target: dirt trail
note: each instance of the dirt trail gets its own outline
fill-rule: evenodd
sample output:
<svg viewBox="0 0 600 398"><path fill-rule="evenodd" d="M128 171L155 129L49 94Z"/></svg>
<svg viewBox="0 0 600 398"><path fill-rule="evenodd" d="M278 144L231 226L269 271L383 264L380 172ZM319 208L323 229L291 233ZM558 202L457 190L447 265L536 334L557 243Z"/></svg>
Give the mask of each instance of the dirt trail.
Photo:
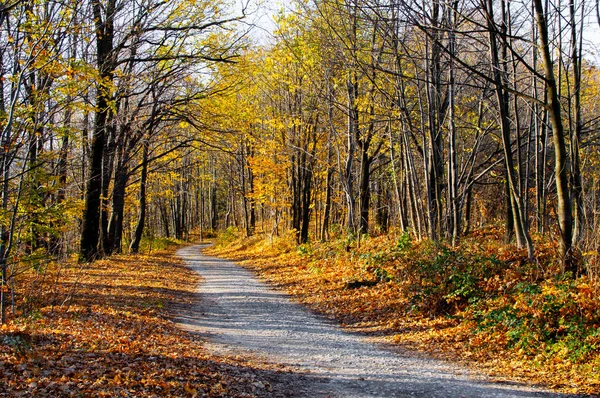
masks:
<svg viewBox="0 0 600 398"><path fill-rule="evenodd" d="M201 255L201 245L180 249L177 254L204 279L199 288L201 300L196 306L185 310L178 321L181 327L200 334L208 340L207 348L217 355L251 355L266 361L285 365L299 370L298 380L289 385L290 395L298 397L567 397L515 383L493 383L463 368L436 360L420 358L409 353L399 354L372 343L362 336L346 332L329 321L312 314L300 305L291 301L290 297L258 280L251 272L229 261Z"/></svg>

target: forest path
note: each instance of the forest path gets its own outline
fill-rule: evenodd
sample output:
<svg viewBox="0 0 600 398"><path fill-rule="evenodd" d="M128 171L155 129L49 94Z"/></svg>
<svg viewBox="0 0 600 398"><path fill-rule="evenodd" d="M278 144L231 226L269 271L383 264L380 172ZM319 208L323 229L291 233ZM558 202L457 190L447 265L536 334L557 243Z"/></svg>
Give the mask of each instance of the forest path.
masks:
<svg viewBox="0 0 600 398"><path fill-rule="evenodd" d="M331 322L311 313L300 305L291 301L290 297L259 280L253 273L230 261L201 254L202 245L182 248L177 253L188 265L202 276L203 281L199 287L200 302L182 312L177 322L181 328L200 334L208 340L206 347L213 353L219 355L246 355L297 369L300 374L297 382L289 385L290 396L299 397L566 397L515 383L494 383L459 366L432 359L420 358L407 352L399 353L373 343L363 336L346 332Z"/></svg>

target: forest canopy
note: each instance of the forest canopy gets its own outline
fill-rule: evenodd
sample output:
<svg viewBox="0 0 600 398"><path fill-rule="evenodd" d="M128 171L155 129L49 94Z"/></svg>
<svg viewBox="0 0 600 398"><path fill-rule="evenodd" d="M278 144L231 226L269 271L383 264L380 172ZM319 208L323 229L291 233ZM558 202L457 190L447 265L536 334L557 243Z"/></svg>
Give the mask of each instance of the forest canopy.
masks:
<svg viewBox="0 0 600 398"><path fill-rule="evenodd" d="M462 1L300 0L274 17L277 26L270 39L255 44L248 33L257 14L256 5L234 6L210 1L110 0L16 0L0 2L0 220L3 322L10 297L24 272L43 272L44 264L76 254L85 262L129 250L137 253L142 239L160 236L182 239L236 229L248 237L258 233L272 237L291 231L297 245L343 237L350 241L397 231L417 239L459 246L464 239L482 231L499 231L493 238L526 251L532 262L542 241L556 243L560 274L598 276L599 222L598 94L600 75L583 32L598 28L596 6L582 1L560 2L488 0Z"/></svg>

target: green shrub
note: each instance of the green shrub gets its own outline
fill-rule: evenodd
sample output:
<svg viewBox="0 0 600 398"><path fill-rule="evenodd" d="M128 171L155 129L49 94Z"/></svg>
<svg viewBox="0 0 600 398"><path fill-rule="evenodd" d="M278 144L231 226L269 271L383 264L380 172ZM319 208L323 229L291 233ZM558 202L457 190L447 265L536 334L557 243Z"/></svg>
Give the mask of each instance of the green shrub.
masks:
<svg viewBox="0 0 600 398"><path fill-rule="evenodd" d="M579 294L579 282L575 280L565 280L561 281L546 281L539 283L519 282L499 301L503 305L494 307L491 301L473 306L473 319L478 323L474 333L505 334L507 347L518 349L524 354L532 356L540 353L576 362L582 361L599 348L600 329L596 326L600 320L597 312L587 312L582 309L595 306L583 303L591 298Z"/></svg>
<svg viewBox="0 0 600 398"><path fill-rule="evenodd" d="M297 251L299 255L305 257L309 256L314 252L310 243L305 243L303 244L302 244L297 247Z"/></svg>
<svg viewBox="0 0 600 398"><path fill-rule="evenodd" d="M453 249L442 244L423 241L410 258L403 273L409 276L409 283L405 283L412 310L433 316L441 314L452 315L458 310L464 309L469 303L475 302L482 298L487 292L480 286L484 280L501 272L505 265L493 256L486 257L479 254L465 253L458 249ZM406 244L404 240L397 246L406 251Z"/></svg>
<svg viewBox="0 0 600 398"><path fill-rule="evenodd" d="M240 232L237 227L231 226L229 227L228 227L223 231L217 235L216 241L216 245L219 246L223 246L231 243L240 238Z"/></svg>
<svg viewBox="0 0 600 398"><path fill-rule="evenodd" d="M411 248L413 244L411 233L404 231L398 240L396 246L396 250L400 252L405 252Z"/></svg>

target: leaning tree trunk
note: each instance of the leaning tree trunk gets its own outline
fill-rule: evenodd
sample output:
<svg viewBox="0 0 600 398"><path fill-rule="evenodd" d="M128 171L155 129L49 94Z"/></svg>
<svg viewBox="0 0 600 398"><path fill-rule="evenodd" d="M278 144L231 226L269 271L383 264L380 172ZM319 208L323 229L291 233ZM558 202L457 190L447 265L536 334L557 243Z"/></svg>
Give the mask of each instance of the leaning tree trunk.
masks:
<svg viewBox="0 0 600 398"><path fill-rule="evenodd" d="M557 211L560 233L560 242L559 249L566 271L577 272L577 265L573 260L571 251L572 247L573 227L572 208L568 184L567 165L567 159L564 128L561 117L561 107L558 94L552 59L550 54L547 21L544 14L544 9L541 0L534 0L535 11L539 34L539 42L544 68L548 103L547 107L553 132L553 141L555 156L555 180L557 196Z"/></svg>
<svg viewBox="0 0 600 398"><path fill-rule="evenodd" d="M505 164L509 198L512 209L516 237L518 246L527 248L529 258L534 258L534 252L532 243L527 226L527 221L523 212L522 199L519 190L518 179L515 172L512 150L512 146L510 134L509 103L508 94L506 90L506 79L503 75L504 71L501 66L496 35L497 28L494 19L492 0L487 0L485 5L488 18L488 34L489 38L491 66L493 71L493 77L498 105ZM506 49L503 38L503 58L506 58ZM505 12L504 2L501 12ZM504 30L501 34L505 34Z"/></svg>

